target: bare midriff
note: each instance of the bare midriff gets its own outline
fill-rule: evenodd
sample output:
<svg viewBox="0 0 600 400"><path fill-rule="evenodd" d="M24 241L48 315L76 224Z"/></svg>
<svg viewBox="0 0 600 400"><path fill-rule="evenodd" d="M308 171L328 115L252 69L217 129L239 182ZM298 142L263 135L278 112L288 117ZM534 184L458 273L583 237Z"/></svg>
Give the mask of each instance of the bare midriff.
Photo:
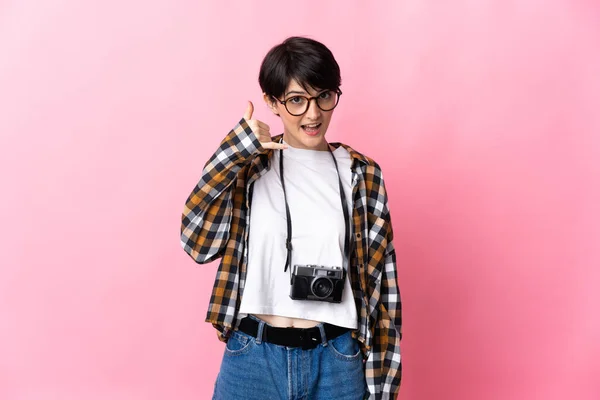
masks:
<svg viewBox="0 0 600 400"><path fill-rule="evenodd" d="M272 315L253 314L258 318L264 321L271 326L280 327L306 328L310 328L316 326L321 322L316 321L296 318L292 318Z"/></svg>

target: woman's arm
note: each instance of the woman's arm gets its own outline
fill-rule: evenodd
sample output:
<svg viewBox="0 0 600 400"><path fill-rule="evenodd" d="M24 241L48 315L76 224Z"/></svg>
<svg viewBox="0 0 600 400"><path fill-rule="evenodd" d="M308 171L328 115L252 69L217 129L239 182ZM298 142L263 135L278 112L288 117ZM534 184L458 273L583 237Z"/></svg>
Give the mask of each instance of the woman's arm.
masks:
<svg viewBox="0 0 600 400"><path fill-rule="evenodd" d="M198 263L208 263L221 256L230 235L230 226L233 210L233 194L238 173L246 165L251 161L253 155L267 149L286 149L286 145L272 142L268 125L258 120L252 120L253 106L250 101L244 116L222 141L217 151L213 154L204 167L200 180L188 198L182 215L181 236L181 244L184 250Z"/></svg>
<svg viewBox="0 0 600 400"><path fill-rule="evenodd" d="M252 156L260 147L260 143L245 119L242 119L229 133L221 143L218 149L210 158L204 167L201 178L187 200L183 211L181 229L181 244L184 250L198 263L208 263L221 256L229 237L231 219L233 211L233 194L238 172L250 161Z"/></svg>
<svg viewBox="0 0 600 400"><path fill-rule="evenodd" d="M378 228L372 237L377 238L371 245L378 244L377 251L381 251L381 272L376 278L376 289L379 293L379 300L377 304L377 318L374 329L374 335L378 343L374 345L366 361L367 381L370 394L369 399L374 400L395 399L398 394L401 380L402 364L400 346L402 335L401 297L397 280L397 273L396 254L393 242L394 237L388 199L382 172L377 165L373 173L373 184L368 187L370 191L368 198L372 200L369 209L378 222ZM374 377L369 379L371 373Z"/></svg>

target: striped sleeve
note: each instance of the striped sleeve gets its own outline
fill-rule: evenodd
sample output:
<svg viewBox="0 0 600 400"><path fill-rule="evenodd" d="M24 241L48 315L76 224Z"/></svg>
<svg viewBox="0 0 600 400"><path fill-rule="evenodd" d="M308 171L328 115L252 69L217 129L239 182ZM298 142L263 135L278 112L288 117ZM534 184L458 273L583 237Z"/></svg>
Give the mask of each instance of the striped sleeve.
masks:
<svg viewBox="0 0 600 400"><path fill-rule="evenodd" d="M198 263L208 263L220 257L225 248L230 235L230 227L232 216L233 192L237 175L243 167L249 163L254 153L263 149L259 141L248 125L246 120L242 119L229 133L223 140L218 148L205 165L200 179L187 200L182 215L181 232L181 247Z"/></svg>

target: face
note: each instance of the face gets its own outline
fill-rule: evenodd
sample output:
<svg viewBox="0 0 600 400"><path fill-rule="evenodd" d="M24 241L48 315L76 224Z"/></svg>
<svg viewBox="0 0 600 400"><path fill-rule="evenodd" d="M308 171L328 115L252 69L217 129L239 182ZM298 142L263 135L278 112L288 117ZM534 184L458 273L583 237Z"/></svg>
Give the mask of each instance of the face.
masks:
<svg viewBox="0 0 600 400"><path fill-rule="evenodd" d="M280 116L284 126L284 141L292 147L305 149L320 150L327 150L327 143L325 139L325 135L331 119L334 110L326 111L321 110L317 105L316 100L311 100L307 111L303 114L299 116L294 116L289 113L284 105L279 102L274 100L265 94L264 99L271 110L276 114ZM279 99L283 101L288 100L288 107L292 107L291 103L296 102L300 100L294 96L316 97L320 95L326 96L323 90L318 90L308 87L308 92L296 81L292 80L287 87L283 97Z"/></svg>

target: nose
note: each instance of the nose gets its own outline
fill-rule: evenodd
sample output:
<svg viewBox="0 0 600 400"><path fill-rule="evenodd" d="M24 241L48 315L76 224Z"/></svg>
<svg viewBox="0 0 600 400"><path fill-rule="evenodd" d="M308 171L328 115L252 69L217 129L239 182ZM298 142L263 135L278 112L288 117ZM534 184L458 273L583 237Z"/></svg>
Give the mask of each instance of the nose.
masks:
<svg viewBox="0 0 600 400"><path fill-rule="evenodd" d="M318 107L316 98L314 98L309 101L309 106L306 115L309 119L318 119L321 113L321 109Z"/></svg>

